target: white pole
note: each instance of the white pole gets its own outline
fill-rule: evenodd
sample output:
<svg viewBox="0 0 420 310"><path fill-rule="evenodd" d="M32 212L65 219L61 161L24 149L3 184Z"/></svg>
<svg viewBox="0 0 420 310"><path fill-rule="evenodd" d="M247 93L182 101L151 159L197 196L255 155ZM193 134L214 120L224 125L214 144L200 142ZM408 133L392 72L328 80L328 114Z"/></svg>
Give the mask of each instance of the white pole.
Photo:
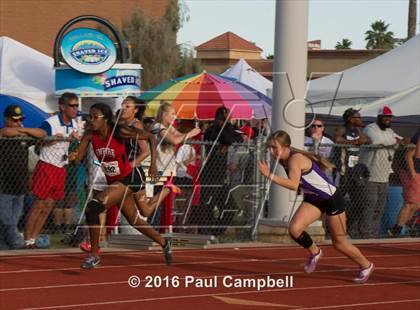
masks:
<svg viewBox="0 0 420 310"><path fill-rule="evenodd" d="M279 130L285 130L291 137L293 147L303 148L304 136L305 108L304 100L306 85L307 61L308 6L308 0L293 1L289 0L278 0L276 4L275 33L275 45L273 75L273 98L272 121L272 132ZM292 211L292 207L296 197L295 193L276 185L272 184L270 192L268 216L268 220L272 220L279 221L280 226L287 226ZM276 172L285 175L284 170L279 168ZM296 205L293 211L296 211Z"/></svg>

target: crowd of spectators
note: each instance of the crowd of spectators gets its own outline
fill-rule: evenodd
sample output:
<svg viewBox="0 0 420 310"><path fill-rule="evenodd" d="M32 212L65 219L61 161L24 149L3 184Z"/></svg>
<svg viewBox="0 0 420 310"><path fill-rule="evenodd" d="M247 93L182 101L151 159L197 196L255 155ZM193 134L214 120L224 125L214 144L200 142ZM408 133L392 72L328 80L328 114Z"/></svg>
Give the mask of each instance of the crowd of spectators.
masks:
<svg viewBox="0 0 420 310"><path fill-rule="evenodd" d="M208 234L221 234L230 225L246 225L255 216L253 207L248 201L255 179L255 138L266 136L269 130L267 121L260 122L259 127L248 121L239 122L232 120L229 109L222 107L218 109L213 121L197 123L193 121L177 120L174 108L166 102L162 103L155 119L143 118L145 103L134 97L126 97L116 117L120 122L152 132L157 137L157 169L161 177L169 178L184 191L176 200L175 225L188 226L188 232ZM74 223L72 210L81 203L78 196L77 171L68 161L67 157L71 148L77 146L82 129L76 120L79 104L76 94L66 93L59 98L58 104L59 112L44 121L39 128L23 128L22 123L24 116L19 106L9 105L4 112L5 126L0 131L0 149L14 152L0 152L0 249L35 248L37 239L54 206L54 232L68 232ZM305 138L305 148L330 160L336 167L330 176L346 198L346 209L348 217L348 233L353 238L376 238L381 235L380 226L386 205L390 175L398 172L404 191L404 204L394 226L388 231L391 236L399 236L403 231L403 226L419 211L420 199L419 163L420 159L419 130L411 139L404 139L391 128L393 115L389 107L384 106L378 113L376 121L364 127L360 111L350 108L343 113L343 125L329 130L322 119L316 119L311 123L308 134ZM143 168L147 167L149 153L148 144L127 145L128 158L132 166L142 171L142 176L146 178ZM39 159L32 177L28 174L28 146L37 144ZM411 142L417 146L408 148L398 165L402 168L395 172L395 149ZM108 211L108 222L103 215L102 223L112 227L118 224L118 205ZM95 170L93 181L94 189L99 190L103 182L99 164L93 166ZM29 214L21 215L25 195L33 195L34 201ZM23 239L16 228L20 215L27 217ZM158 226L161 208L158 208L150 222ZM67 140L49 140L35 141L48 136ZM9 137L31 137L36 139L16 140Z"/></svg>

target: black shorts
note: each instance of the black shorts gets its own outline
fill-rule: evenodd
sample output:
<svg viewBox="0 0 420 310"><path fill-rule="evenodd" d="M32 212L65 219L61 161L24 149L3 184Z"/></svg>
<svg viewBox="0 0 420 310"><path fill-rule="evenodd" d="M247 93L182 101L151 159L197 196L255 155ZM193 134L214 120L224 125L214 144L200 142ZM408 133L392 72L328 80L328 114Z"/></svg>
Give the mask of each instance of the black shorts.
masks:
<svg viewBox="0 0 420 310"><path fill-rule="evenodd" d="M145 187L146 181L146 177L144 172L142 168L140 167L135 167L129 175L118 181L119 182L125 185L131 189L134 193L139 191L143 189Z"/></svg>
<svg viewBox="0 0 420 310"><path fill-rule="evenodd" d="M328 200L322 201L314 201L308 197L304 197L304 202L310 203L316 207L323 213L325 212L328 216L334 216L343 213L345 210L345 202L343 196L339 190L337 189L333 196Z"/></svg>

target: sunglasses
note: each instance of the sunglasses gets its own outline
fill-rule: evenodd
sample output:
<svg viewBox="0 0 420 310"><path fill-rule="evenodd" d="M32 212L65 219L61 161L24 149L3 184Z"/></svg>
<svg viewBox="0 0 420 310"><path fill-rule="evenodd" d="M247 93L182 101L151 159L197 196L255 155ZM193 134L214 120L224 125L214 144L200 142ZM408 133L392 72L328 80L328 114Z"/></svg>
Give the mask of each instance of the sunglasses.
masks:
<svg viewBox="0 0 420 310"><path fill-rule="evenodd" d="M99 119L104 117L104 115L88 115L87 118L88 121L93 120Z"/></svg>
<svg viewBox="0 0 420 310"><path fill-rule="evenodd" d="M12 118L13 122L18 123L19 122L23 122L24 118L21 118L17 119L13 119Z"/></svg>
<svg viewBox="0 0 420 310"><path fill-rule="evenodd" d="M314 124L310 126L313 128L322 128L323 126L324 125Z"/></svg>

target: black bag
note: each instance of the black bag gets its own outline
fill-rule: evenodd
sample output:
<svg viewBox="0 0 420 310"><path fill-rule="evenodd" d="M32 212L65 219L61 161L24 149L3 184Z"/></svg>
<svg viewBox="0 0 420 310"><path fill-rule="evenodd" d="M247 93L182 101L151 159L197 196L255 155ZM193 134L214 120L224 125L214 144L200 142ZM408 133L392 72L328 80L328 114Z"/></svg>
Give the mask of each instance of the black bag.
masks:
<svg viewBox="0 0 420 310"><path fill-rule="evenodd" d="M349 175L351 180L355 186L365 186L370 176L370 173L368 168L365 164L359 163L358 163L351 169L350 170Z"/></svg>

